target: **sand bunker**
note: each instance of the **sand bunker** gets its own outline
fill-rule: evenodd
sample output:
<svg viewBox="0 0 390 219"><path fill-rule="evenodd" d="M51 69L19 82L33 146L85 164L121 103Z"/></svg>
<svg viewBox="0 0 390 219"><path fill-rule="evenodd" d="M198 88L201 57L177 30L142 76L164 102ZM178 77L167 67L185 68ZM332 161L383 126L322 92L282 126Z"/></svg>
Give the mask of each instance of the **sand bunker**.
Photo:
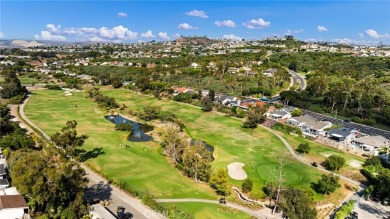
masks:
<svg viewBox="0 0 390 219"><path fill-rule="evenodd" d="M245 164L239 162L236 162L232 163L227 166L228 170L228 173L231 178L237 180L243 180L247 178L247 176L246 172L242 169Z"/></svg>

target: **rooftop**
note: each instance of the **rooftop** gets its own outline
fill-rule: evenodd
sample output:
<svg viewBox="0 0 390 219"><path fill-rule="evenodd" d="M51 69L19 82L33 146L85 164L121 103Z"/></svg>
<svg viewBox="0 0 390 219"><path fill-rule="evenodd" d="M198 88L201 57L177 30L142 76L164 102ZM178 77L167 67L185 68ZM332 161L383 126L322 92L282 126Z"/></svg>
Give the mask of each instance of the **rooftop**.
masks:
<svg viewBox="0 0 390 219"><path fill-rule="evenodd" d="M3 196L0 196L0 210L10 208L21 208L28 207L24 198L20 195L7 195Z"/></svg>

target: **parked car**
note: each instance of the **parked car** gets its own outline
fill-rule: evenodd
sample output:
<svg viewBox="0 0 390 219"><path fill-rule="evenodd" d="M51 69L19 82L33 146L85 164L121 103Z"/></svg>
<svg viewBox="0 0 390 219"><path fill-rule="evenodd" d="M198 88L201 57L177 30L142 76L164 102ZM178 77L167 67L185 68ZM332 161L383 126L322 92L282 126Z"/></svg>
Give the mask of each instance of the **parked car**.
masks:
<svg viewBox="0 0 390 219"><path fill-rule="evenodd" d="M312 166L317 167L318 167L318 166L317 162L313 162L312 165Z"/></svg>
<svg viewBox="0 0 390 219"><path fill-rule="evenodd" d="M219 203L220 204L226 204L226 202L225 198L220 198Z"/></svg>

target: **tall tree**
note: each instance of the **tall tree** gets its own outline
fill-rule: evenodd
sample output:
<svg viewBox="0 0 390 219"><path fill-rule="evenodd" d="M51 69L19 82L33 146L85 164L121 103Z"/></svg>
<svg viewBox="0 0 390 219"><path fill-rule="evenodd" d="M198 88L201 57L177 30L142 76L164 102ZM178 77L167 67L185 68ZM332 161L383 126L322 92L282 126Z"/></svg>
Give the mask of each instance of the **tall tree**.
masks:
<svg viewBox="0 0 390 219"><path fill-rule="evenodd" d="M284 215L291 219L313 219L317 218L317 213L316 209L312 207L312 201L308 195L304 192L300 190L292 188L293 187L288 187L288 188L282 191L282 194L280 200L280 207L283 211Z"/></svg>
<svg viewBox="0 0 390 219"><path fill-rule="evenodd" d="M203 142L199 141L195 141L195 144L191 146L187 145L185 149L182 156L183 164L184 169L186 174L191 177L193 177L195 182L199 182L199 179L203 181L208 181L209 178L211 173L211 168L212 156L210 151L208 151Z"/></svg>
<svg viewBox="0 0 390 219"><path fill-rule="evenodd" d="M312 183L311 187L312 187L315 192L322 194L329 194L333 192L338 188L340 187L339 181L339 177L335 175L331 174L328 175L324 174L322 176L321 174L321 179L319 179L317 183Z"/></svg>
<svg viewBox="0 0 390 219"><path fill-rule="evenodd" d="M185 147L188 143L180 136L180 126L172 122L165 122L158 130L158 132L161 138L162 144L165 150L165 154L172 158L172 159L176 164L181 161L181 157L185 148Z"/></svg>
<svg viewBox="0 0 390 219"><path fill-rule="evenodd" d="M67 122L65 127L62 128L60 132L57 132L53 135L51 137L52 142L58 147L62 148L66 153L68 155L72 157L76 156L76 148L82 146L87 138L88 138L88 135L80 135L80 137L77 133L76 126L77 128L77 123L74 119L73 121L69 121Z"/></svg>
<svg viewBox="0 0 390 219"><path fill-rule="evenodd" d="M251 107L248 111L246 118L246 119L243 125L245 128L249 128L253 129L257 127L257 125L261 123L265 120L265 116L264 113L266 112L266 108L259 106L256 105L255 107Z"/></svg>

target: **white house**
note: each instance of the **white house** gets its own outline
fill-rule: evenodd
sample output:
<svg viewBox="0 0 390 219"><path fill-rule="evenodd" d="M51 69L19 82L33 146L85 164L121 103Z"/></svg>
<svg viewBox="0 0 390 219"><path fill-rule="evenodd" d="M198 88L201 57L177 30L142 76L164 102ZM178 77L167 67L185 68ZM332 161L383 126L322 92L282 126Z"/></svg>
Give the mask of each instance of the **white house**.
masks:
<svg viewBox="0 0 390 219"><path fill-rule="evenodd" d="M325 136L326 134L326 133L325 129L330 128L332 125L332 123L328 121L311 121L304 123L301 127L303 134L314 137L321 136Z"/></svg>
<svg viewBox="0 0 390 219"><path fill-rule="evenodd" d="M374 152L375 151L378 149L379 149L384 146L390 146L390 140L382 136L365 136L363 137L357 138L352 140L352 144L366 151Z"/></svg>
<svg viewBox="0 0 390 219"><path fill-rule="evenodd" d="M23 196L19 195L0 195L0 218L9 219L21 219L30 218L28 214L28 207Z"/></svg>
<svg viewBox="0 0 390 219"><path fill-rule="evenodd" d="M190 67L193 68L200 68L200 65L196 63L191 63Z"/></svg>
<svg viewBox="0 0 390 219"><path fill-rule="evenodd" d="M267 113L266 112L267 117L271 118L276 120L287 119L291 118L292 116L289 112L282 109L283 110L275 110L271 112Z"/></svg>

